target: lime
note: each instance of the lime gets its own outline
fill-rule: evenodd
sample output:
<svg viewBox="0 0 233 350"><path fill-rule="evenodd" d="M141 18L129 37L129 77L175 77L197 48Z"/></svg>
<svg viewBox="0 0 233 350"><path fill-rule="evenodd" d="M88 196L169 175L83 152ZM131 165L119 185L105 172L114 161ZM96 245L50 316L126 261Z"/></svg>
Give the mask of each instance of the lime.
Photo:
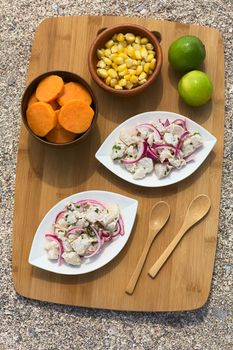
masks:
<svg viewBox="0 0 233 350"><path fill-rule="evenodd" d="M213 85L206 73L197 70L193 70L193 71L186 73L180 80L178 84L178 90L181 97L188 105L193 106L200 106L204 104L211 98L213 90Z"/></svg>
<svg viewBox="0 0 233 350"><path fill-rule="evenodd" d="M204 60L206 55L205 47L201 40L194 36L190 35L186 35L181 37L173 42L170 46L168 52L168 59L172 67L176 70L180 72L186 72L198 68Z"/></svg>

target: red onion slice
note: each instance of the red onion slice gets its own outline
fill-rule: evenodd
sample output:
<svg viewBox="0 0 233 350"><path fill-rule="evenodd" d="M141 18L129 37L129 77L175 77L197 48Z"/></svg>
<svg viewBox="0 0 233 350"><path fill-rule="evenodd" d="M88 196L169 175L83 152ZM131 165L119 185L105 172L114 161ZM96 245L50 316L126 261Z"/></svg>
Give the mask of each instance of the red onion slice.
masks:
<svg viewBox="0 0 233 350"><path fill-rule="evenodd" d="M142 123L144 124L140 124L136 127L138 128L139 127L144 127L149 128L158 134L161 139L162 137L162 136L158 129L152 124L148 123Z"/></svg>
<svg viewBox="0 0 233 350"><path fill-rule="evenodd" d="M163 144L153 144L152 146L155 150L165 148L169 149L173 151L177 150L175 149L177 148L171 145Z"/></svg>
<svg viewBox="0 0 233 350"><path fill-rule="evenodd" d="M184 157L184 159L186 162L187 163L193 161L195 161L195 156L192 154L188 155L190 156Z"/></svg>
<svg viewBox="0 0 233 350"><path fill-rule="evenodd" d="M64 210L60 212L59 212L56 217L55 220L55 224L56 224L58 220L64 217L64 214L67 212Z"/></svg>
<svg viewBox="0 0 233 350"><path fill-rule="evenodd" d="M120 215L118 220L120 227L120 233L118 234L123 235L125 234L124 226L124 223L122 218Z"/></svg>
<svg viewBox="0 0 233 350"><path fill-rule="evenodd" d="M155 161L159 161L159 157L158 156L152 148L148 145L147 150L146 156L149 158L150 158Z"/></svg>
<svg viewBox="0 0 233 350"><path fill-rule="evenodd" d="M179 140L177 144L175 152L175 156L177 156L180 151L181 151L181 149L183 142L189 135L190 134L189 131L185 131L179 138Z"/></svg>
<svg viewBox="0 0 233 350"><path fill-rule="evenodd" d="M164 123L164 127L168 127L170 124L169 120L167 118Z"/></svg>
<svg viewBox="0 0 233 350"><path fill-rule="evenodd" d="M187 130L186 121L185 119L179 119L181 118L177 119L173 121L172 120L172 124L181 125L179 126L183 127L183 129Z"/></svg>
<svg viewBox="0 0 233 350"><path fill-rule="evenodd" d="M122 159L122 163L127 164L132 164L137 162L142 158L145 156L147 147L147 143L145 142L140 142L138 145L138 153L136 158L126 159Z"/></svg>
<svg viewBox="0 0 233 350"><path fill-rule="evenodd" d="M82 228L78 226L73 226L75 227L71 227L66 233L65 236L69 236L67 235L74 233L79 233L84 232L84 228Z"/></svg>
<svg viewBox="0 0 233 350"><path fill-rule="evenodd" d="M97 231L93 225L91 225L91 227L96 236L98 241L96 250L92 253L88 255L84 255L83 257L85 258L89 258L97 254L100 249L102 245L102 240L99 235Z"/></svg>

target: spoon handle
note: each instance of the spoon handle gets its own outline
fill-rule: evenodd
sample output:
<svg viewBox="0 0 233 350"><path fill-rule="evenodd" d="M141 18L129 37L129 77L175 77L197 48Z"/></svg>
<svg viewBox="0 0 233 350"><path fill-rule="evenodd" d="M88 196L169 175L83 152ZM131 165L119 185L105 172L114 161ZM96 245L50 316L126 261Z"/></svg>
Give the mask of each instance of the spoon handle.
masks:
<svg viewBox="0 0 233 350"><path fill-rule="evenodd" d="M131 295L133 292L137 283L139 277L144 264L153 240L149 239L147 240L140 258L134 271L126 288L126 293Z"/></svg>
<svg viewBox="0 0 233 350"><path fill-rule="evenodd" d="M192 225L186 226L183 225L177 234L165 250L159 258L151 268L148 273L150 276L150 277L154 278L172 253L178 244L185 233Z"/></svg>

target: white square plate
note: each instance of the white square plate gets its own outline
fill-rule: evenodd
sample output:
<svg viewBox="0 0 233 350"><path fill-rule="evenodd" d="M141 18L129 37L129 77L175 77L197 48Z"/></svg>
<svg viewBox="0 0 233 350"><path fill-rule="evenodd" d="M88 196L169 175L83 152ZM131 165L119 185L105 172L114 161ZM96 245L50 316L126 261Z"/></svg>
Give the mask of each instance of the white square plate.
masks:
<svg viewBox="0 0 233 350"><path fill-rule="evenodd" d="M212 134L198 124L182 115L171 112L159 111L147 112L139 114L127 120L114 129L110 135L105 140L98 150L95 155L96 159L117 176L133 184L146 187L162 187L176 183L186 178L196 171L206 158L213 148L217 140ZM187 127L190 132L199 132L203 140L203 146L197 149L194 154L195 160L190 162L179 170L173 169L167 177L160 179L157 178L154 172L147 174L145 178L135 180L130 172L129 172L122 166L118 163L113 161L111 158L111 152L114 142L119 139L119 135L122 128L130 128L142 123L148 123L152 121L167 119L171 120L180 119L180 118L186 120Z"/></svg>
<svg viewBox="0 0 233 350"><path fill-rule="evenodd" d="M115 193L103 191L87 191L74 194L60 201L53 207L50 210L45 216L41 222L35 234L32 245L29 257L29 262L30 264L48 271L68 275L77 275L87 273L96 270L110 262L124 247L129 237L135 220L138 204L137 200ZM113 203L118 204L124 224L125 233L104 246L102 248L99 253L91 258L87 259L79 266L73 266L69 265L64 262L59 266L57 261L52 261L47 258L47 254L44 248L45 240L45 233L51 232L52 226L58 213L63 210L67 203L71 202L75 202L82 199L91 199L98 200L107 205Z"/></svg>

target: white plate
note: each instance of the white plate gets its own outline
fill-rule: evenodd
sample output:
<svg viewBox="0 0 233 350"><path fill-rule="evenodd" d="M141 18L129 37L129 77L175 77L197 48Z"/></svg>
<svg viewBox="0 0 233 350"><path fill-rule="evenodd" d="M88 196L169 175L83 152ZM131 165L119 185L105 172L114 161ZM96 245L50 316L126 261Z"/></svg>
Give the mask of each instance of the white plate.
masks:
<svg viewBox="0 0 233 350"><path fill-rule="evenodd" d="M198 168L204 161L213 148L216 142L216 138L205 129L193 121L181 115L171 112L158 111L154 112L147 112L139 114L127 120L114 129L110 135L105 140L98 150L95 155L96 159L117 176L133 184L146 187L162 187L176 183L186 178L198 169ZM131 128L143 122L145 123L154 120L162 119L167 119L172 120L181 118L186 120L188 130L192 132L200 132L204 142L203 146L196 150L194 154L196 160L190 162L180 170L173 169L167 177L160 179L158 179L154 173L147 174L145 178L135 180L130 172L129 172L118 163L113 161L111 158L111 152L114 142L119 139L119 135L122 128Z"/></svg>
<svg viewBox="0 0 233 350"><path fill-rule="evenodd" d="M81 192L70 196L62 200L53 207L45 216L39 226L35 234L29 257L29 262L30 264L48 271L68 275L77 275L90 272L100 268L112 260L124 247L130 235L136 215L138 203L136 199L129 198L116 193L101 191L87 191L85 192ZM81 199L95 199L107 204L115 203L119 205L121 215L124 223L125 233L123 236L119 236L101 249L99 253L95 256L85 260L85 262L79 266L73 266L63 263L59 266L57 261L52 261L47 258L47 254L44 249L45 239L45 233L50 231L57 215L61 211L62 211L67 203L76 201Z"/></svg>

